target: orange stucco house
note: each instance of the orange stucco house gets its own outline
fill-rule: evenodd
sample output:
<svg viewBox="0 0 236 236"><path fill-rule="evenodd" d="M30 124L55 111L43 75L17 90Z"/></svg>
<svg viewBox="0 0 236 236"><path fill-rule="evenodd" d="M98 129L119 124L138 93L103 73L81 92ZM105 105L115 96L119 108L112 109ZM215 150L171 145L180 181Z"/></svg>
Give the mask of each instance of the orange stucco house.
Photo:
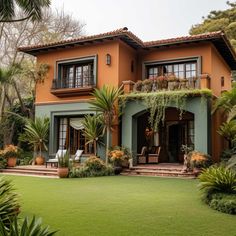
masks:
<svg viewBox="0 0 236 236"><path fill-rule="evenodd" d="M158 131L152 135L152 145L161 146L160 162L182 162L181 144L186 144L191 146L195 149L212 155L213 159L217 162L224 143L216 131L221 121L221 117L216 114L211 116L211 105L212 97L207 97L203 102L200 91L210 91L213 97L219 96L221 92L231 88L231 71L236 69L236 55L228 40L223 32L216 32L199 35L144 42L127 29L123 28L118 30L106 33L42 45L28 46L18 49L21 51L36 56L38 63L48 63L49 71L43 83L38 83L36 90L36 116L48 116L50 120L49 156L53 156L58 149L69 148L73 154L77 149L84 149L83 159L93 153L93 147L86 144L82 131L81 121L85 114L93 114L88 101L94 88L99 88L105 85L118 87L123 85L125 94L140 94L145 92L138 90L137 81L150 80L167 75L174 75L179 79L177 86L167 86L163 88L152 87L150 93L158 93L163 90L169 93L179 90L186 91L187 97L183 115L179 117L180 110L172 103L165 111L165 120L159 125ZM122 145L130 148L133 153L134 162L137 162L136 156L145 144L145 129L150 126L148 119L150 113L145 104L134 96L133 99L128 99L119 123L115 124L112 140L113 145ZM190 96L187 91L198 91L198 96ZM100 147L100 155L103 156L103 149Z"/></svg>

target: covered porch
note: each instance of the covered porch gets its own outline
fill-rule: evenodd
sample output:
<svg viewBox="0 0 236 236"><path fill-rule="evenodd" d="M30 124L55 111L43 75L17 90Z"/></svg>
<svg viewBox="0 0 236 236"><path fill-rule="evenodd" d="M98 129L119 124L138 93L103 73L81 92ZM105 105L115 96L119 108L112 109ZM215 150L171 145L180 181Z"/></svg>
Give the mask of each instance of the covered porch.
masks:
<svg viewBox="0 0 236 236"><path fill-rule="evenodd" d="M121 137L122 145L127 147L132 151L133 165L135 166L139 164L153 165L159 163L170 163L183 164L183 153L180 148L183 144L191 147L195 150L210 154L210 144L211 146L210 137L210 110L208 100L202 100L201 97L191 97L187 99L185 108L182 116L180 120L179 110L174 105L166 108L164 121L159 124L156 133L150 126L149 117L150 115L148 110L143 101L139 100L128 100L124 109L122 120L122 126ZM160 147L160 152L158 157L158 161L153 162L148 158L149 154L152 154L153 147ZM140 154L144 154L142 152L143 147L147 147L147 150L142 161L140 163ZM149 131L150 136L146 137Z"/></svg>

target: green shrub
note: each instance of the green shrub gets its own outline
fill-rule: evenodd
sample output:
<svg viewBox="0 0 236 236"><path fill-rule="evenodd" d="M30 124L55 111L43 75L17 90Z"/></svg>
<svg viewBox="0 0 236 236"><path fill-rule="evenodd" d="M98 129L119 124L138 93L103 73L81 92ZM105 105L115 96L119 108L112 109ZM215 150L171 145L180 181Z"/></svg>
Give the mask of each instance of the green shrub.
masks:
<svg viewBox="0 0 236 236"><path fill-rule="evenodd" d="M105 164L102 160L95 156L92 156L90 157L85 161L84 166L88 168L90 172L91 171L101 171L105 169L106 168Z"/></svg>
<svg viewBox="0 0 236 236"><path fill-rule="evenodd" d="M33 159L33 153L31 152L22 152L20 155L19 163L17 164L22 165L31 165L33 161L34 157Z"/></svg>
<svg viewBox="0 0 236 236"><path fill-rule="evenodd" d="M23 220L23 222L19 222L19 218L15 217L14 218L10 220L10 223L9 228L6 228L3 223L4 222L0 221L0 235L5 236L51 236L55 234L57 232L55 231L49 231L49 227L47 226L42 226L42 221L39 217L39 219L36 219L34 216L31 221L26 217Z"/></svg>
<svg viewBox="0 0 236 236"><path fill-rule="evenodd" d="M68 150L63 157L63 155L58 157L58 167L64 168L69 167L70 163L70 154Z"/></svg>
<svg viewBox="0 0 236 236"><path fill-rule="evenodd" d="M221 160L227 160L236 152L236 148L235 147L231 149L227 149L223 150L220 156Z"/></svg>
<svg viewBox="0 0 236 236"><path fill-rule="evenodd" d="M69 177L72 178L78 178L91 177L108 176L114 175L114 168L111 166L106 166L101 170L95 170L97 171L87 168L89 167L82 166L84 167L76 168L72 168L72 169L69 174Z"/></svg>
<svg viewBox="0 0 236 236"><path fill-rule="evenodd" d="M2 155L0 153L0 169L2 169L6 168L7 164L7 162L6 158Z"/></svg>
<svg viewBox="0 0 236 236"><path fill-rule="evenodd" d="M6 226L9 222L8 218L18 214L20 206L19 203L19 198L17 194L15 193L12 185L10 180L5 179L4 177L0 177L0 219Z"/></svg>
<svg viewBox="0 0 236 236"><path fill-rule="evenodd" d="M208 155L204 153L197 151L191 151L193 152L189 152L188 155L190 160L190 164L192 167L201 168L205 168L209 167L212 163L211 157Z"/></svg>
<svg viewBox="0 0 236 236"><path fill-rule="evenodd" d="M236 154L235 154L233 155L232 155L230 159L226 162L226 168L229 168L235 171L236 171Z"/></svg>
<svg viewBox="0 0 236 236"><path fill-rule="evenodd" d="M236 174L234 171L223 166L212 166L207 169L203 170L199 177L200 182L199 186L201 190L207 194L211 194L215 192L230 193L236 193Z"/></svg>
<svg viewBox="0 0 236 236"><path fill-rule="evenodd" d="M225 213L232 214L236 214L236 195L234 194L228 194L216 193L218 194L213 194L211 198L212 198L209 204L210 207L214 209Z"/></svg>

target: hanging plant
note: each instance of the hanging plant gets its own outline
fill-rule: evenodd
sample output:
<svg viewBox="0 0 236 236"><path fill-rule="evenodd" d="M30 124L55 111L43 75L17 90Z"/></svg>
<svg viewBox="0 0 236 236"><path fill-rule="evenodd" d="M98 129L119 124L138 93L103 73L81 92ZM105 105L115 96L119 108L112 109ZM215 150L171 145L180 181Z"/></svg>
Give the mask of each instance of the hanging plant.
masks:
<svg viewBox="0 0 236 236"><path fill-rule="evenodd" d="M135 100L139 99L143 101L150 113L149 120L149 122L153 130L156 131L158 130L158 125L165 120L165 111L167 107L172 106L173 106L180 110L179 115L179 119L182 119L182 116L186 107L187 100L189 97L200 96L201 98L201 105L205 99L212 96L212 92L210 90L206 89L199 90L195 89L197 90L192 90L170 91L165 91L149 93L133 93L120 96L120 101L122 101L124 107L125 102L128 100Z"/></svg>

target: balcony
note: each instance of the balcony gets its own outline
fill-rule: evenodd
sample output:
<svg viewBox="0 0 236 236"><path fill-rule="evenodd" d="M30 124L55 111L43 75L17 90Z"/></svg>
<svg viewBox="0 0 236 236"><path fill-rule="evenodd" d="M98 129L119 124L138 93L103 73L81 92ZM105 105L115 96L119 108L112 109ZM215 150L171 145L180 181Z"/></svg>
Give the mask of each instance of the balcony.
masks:
<svg viewBox="0 0 236 236"><path fill-rule="evenodd" d="M191 78L185 79L180 79L173 77L169 76L161 76L154 78L142 80L143 81L140 80L136 82L130 81L123 81L124 91L124 93L130 93L134 92L137 93L150 92L182 90L206 89L210 89L210 78L207 74L203 74L198 77Z"/></svg>
<svg viewBox="0 0 236 236"><path fill-rule="evenodd" d="M74 96L89 95L93 91L96 86L94 82L94 77L90 77L92 78L86 78L86 80L82 81L77 81L65 79L65 80L55 79L54 78L52 82L51 93L54 95L58 97L69 97Z"/></svg>

